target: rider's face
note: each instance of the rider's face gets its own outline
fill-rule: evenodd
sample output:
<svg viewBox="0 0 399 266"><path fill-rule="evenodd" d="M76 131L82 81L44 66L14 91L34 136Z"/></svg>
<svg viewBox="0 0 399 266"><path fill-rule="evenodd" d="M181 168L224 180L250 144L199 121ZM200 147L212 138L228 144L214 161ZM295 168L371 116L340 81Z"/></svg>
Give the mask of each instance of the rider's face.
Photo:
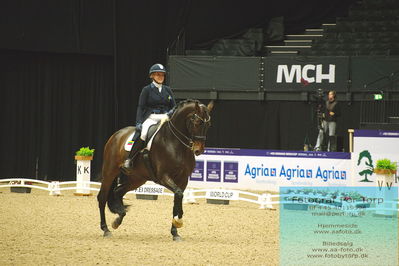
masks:
<svg viewBox="0 0 399 266"><path fill-rule="evenodd" d="M163 84L165 77L165 73L161 72L154 72L153 74L152 72L151 78L155 80L155 82L157 82L159 84Z"/></svg>

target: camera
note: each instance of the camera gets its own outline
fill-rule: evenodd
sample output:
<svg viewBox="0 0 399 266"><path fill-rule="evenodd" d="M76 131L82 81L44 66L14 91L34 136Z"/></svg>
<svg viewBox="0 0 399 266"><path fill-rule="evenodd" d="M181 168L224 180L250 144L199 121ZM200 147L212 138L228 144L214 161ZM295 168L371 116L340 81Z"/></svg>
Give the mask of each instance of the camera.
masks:
<svg viewBox="0 0 399 266"><path fill-rule="evenodd" d="M313 97L316 101L318 103L324 103L324 98L323 100L324 94L324 93L323 89L319 88L315 93L315 95L313 95Z"/></svg>
<svg viewBox="0 0 399 266"><path fill-rule="evenodd" d="M312 96L313 100L315 104L316 114L318 122L318 126L320 129L322 122L322 121L324 118L324 113L323 111L325 106L324 93L323 89L320 88L316 90Z"/></svg>

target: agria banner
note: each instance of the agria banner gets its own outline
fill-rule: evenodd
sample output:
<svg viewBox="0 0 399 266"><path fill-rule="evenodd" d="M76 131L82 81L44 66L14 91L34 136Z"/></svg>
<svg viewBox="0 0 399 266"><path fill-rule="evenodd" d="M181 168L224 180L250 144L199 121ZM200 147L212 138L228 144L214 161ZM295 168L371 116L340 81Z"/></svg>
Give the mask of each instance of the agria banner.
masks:
<svg viewBox="0 0 399 266"><path fill-rule="evenodd" d="M281 186L346 186L351 184L350 177L351 161L351 157L350 153L335 152L313 152L291 151L263 150L237 149L224 149L208 148L203 155L196 157L196 167L189 179L189 186L203 188L224 188L254 190L263 190L278 191Z"/></svg>

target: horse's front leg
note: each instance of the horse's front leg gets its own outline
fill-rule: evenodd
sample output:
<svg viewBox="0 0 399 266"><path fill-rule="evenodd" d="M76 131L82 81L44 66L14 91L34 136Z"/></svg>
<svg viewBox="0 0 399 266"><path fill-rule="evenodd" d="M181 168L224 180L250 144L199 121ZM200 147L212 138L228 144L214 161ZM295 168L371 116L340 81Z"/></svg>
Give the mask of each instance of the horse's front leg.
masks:
<svg viewBox="0 0 399 266"><path fill-rule="evenodd" d="M182 201L183 199L183 190L176 185L173 181L173 180L168 177L168 178L163 179L165 180L163 185L168 188L171 189L174 194L173 216L172 221L171 232L174 241L181 241L181 238L177 231L177 228L179 228L183 226L183 219L182 221L183 213Z"/></svg>
<svg viewBox="0 0 399 266"><path fill-rule="evenodd" d="M138 177L133 177L130 179L126 176L124 176L124 182L123 182L112 191L114 194L115 203L117 204L117 208L118 217L113 221L112 226L113 229L117 229L122 223L123 219L125 216L127 211L126 207L123 203L123 196L129 191L137 188L144 184L147 181L143 179Z"/></svg>

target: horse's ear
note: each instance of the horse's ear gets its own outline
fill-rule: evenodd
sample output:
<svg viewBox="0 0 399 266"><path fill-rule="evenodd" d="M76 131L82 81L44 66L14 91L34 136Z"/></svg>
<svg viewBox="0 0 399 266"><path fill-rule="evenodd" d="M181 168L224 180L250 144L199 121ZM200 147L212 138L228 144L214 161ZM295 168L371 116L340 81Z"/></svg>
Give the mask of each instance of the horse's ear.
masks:
<svg viewBox="0 0 399 266"><path fill-rule="evenodd" d="M195 107L196 113L200 113L201 109L198 102L195 102Z"/></svg>
<svg viewBox="0 0 399 266"><path fill-rule="evenodd" d="M211 112L214 106L214 102L212 99L212 101L208 103L207 108L209 111L210 112Z"/></svg>

